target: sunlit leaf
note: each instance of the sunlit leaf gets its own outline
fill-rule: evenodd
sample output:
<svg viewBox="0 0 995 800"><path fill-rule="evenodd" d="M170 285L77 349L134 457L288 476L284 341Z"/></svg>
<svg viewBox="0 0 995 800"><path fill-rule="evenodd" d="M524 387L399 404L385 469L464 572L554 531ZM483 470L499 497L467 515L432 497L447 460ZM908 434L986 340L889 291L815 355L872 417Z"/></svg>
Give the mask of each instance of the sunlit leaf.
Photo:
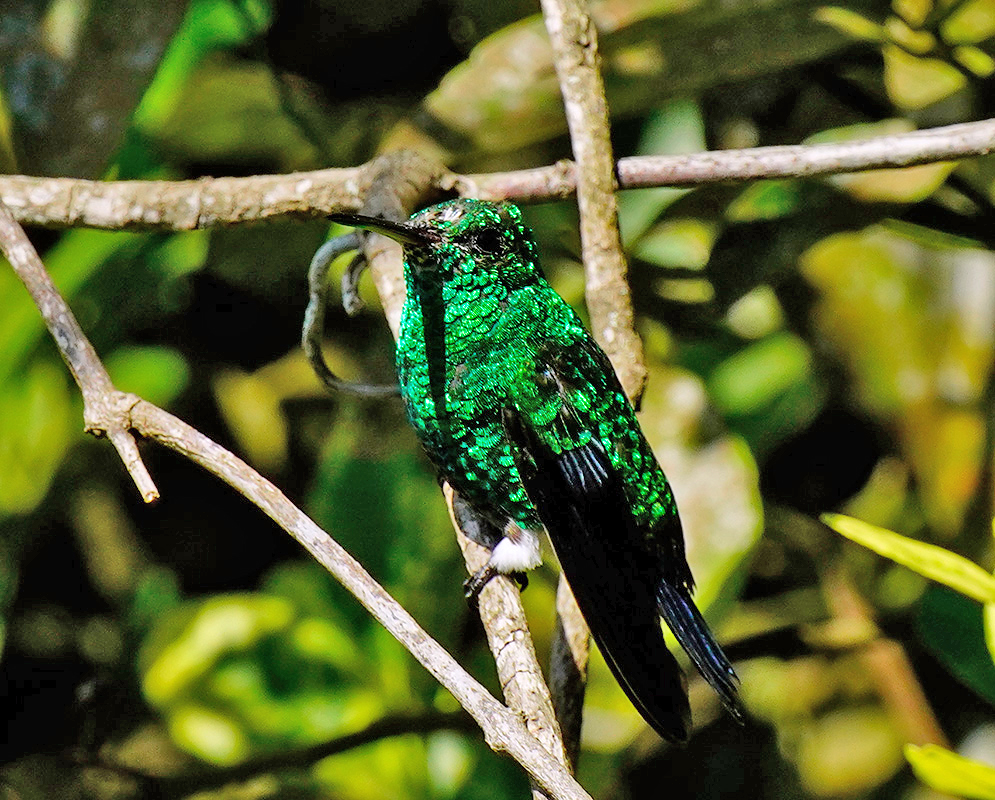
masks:
<svg viewBox="0 0 995 800"><path fill-rule="evenodd" d="M886 34L882 25L856 12L846 8L835 6L826 6L816 10L814 18L853 38L873 42L881 42L886 40Z"/></svg>
<svg viewBox="0 0 995 800"><path fill-rule="evenodd" d="M976 800L995 800L995 767L963 757L943 747L933 744L918 746L910 744L905 746L905 755L917 777L929 787L939 792Z"/></svg>
<svg viewBox="0 0 995 800"><path fill-rule="evenodd" d="M972 562L941 547L909 538L893 532L844 515L825 513L821 518L824 523L846 537L931 579L944 584L980 602L995 602L995 577Z"/></svg>
<svg viewBox="0 0 995 800"><path fill-rule="evenodd" d="M279 468L286 458L288 430L281 406L281 399L264 378L234 369L218 371L214 381L214 395L222 414L250 461L261 469L272 470Z"/></svg>
<svg viewBox="0 0 995 800"><path fill-rule="evenodd" d="M889 95L897 107L910 110L922 109L947 97L964 88L967 78L949 63L933 58L924 58L909 54L894 45L886 45L883 49L885 64L885 80Z"/></svg>
<svg viewBox="0 0 995 800"><path fill-rule="evenodd" d="M146 642L143 653L142 686L146 697L155 705L164 706L212 669L219 659L229 653L242 651L258 642L262 637L285 628L291 623L294 612L290 604L279 598L256 594L219 596L186 608L179 608L170 613L173 618L163 620L162 628Z"/></svg>
<svg viewBox="0 0 995 800"><path fill-rule="evenodd" d="M978 47L970 46L960 46L953 49L953 55L956 61L979 77L989 77L995 70L995 59Z"/></svg>
<svg viewBox="0 0 995 800"><path fill-rule="evenodd" d="M900 736L885 711L877 707L843 709L832 712L816 720L806 731L800 743L797 759L800 776L804 785L816 796L828 797L852 795L872 789L891 777L902 765L902 745Z"/></svg>
<svg viewBox="0 0 995 800"><path fill-rule="evenodd" d="M798 210L805 198L798 181L765 180L748 185L727 207L725 213L726 219L733 222L749 222L759 220L777 219Z"/></svg>
<svg viewBox="0 0 995 800"><path fill-rule="evenodd" d="M911 203L920 202L930 196L942 185L956 166L955 162L942 162L901 169L874 170L844 175L832 176L829 180L862 202L869 203ZM823 131L805 141L809 144L816 143L842 142L911 132L914 128L913 122L902 119L888 119L872 123L863 123Z"/></svg>
<svg viewBox="0 0 995 800"><path fill-rule="evenodd" d="M952 11L941 24L940 29L944 41L958 44L983 42L995 34L995 6L987 0L971 0L951 6Z"/></svg>
<svg viewBox="0 0 995 800"><path fill-rule="evenodd" d="M208 762L221 766L228 766L239 762L248 755L250 748L248 738L244 730L231 717L201 706L189 704L171 714L168 719L168 727L173 738L181 747Z"/></svg>

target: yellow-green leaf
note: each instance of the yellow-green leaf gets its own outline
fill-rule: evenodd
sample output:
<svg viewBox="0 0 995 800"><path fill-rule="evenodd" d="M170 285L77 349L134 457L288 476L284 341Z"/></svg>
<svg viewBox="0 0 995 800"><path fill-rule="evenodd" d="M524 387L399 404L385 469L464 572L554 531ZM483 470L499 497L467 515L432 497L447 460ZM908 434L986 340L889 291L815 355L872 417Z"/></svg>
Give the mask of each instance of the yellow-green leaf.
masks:
<svg viewBox="0 0 995 800"><path fill-rule="evenodd" d="M859 40L874 42L884 42L887 38L886 33L883 26L850 9L834 6L826 6L815 10L813 18L834 28L842 33Z"/></svg>
<svg viewBox="0 0 995 800"><path fill-rule="evenodd" d="M846 537L926 577L946 585L967 596L984 603L995 602L995 577L972 562L943 548L915 540L844 515L826 513L821 516L824 523Z"/></svg>
<svg viewBox="0 0 995 800"><path fill-rule="evenodd" d="M907 745L905 749L905 755L917 777L925 784L937 791L975 800L995 800L995 768L963 757L940 746L929 744L923 746Z"/></svg>
<svg viewBox="0 0 995 800"><path fill-rule="evenodd" d="M986 603L983 609L983 616L985 640L990 655L995 663L995 604L991 603Z"/></svg>

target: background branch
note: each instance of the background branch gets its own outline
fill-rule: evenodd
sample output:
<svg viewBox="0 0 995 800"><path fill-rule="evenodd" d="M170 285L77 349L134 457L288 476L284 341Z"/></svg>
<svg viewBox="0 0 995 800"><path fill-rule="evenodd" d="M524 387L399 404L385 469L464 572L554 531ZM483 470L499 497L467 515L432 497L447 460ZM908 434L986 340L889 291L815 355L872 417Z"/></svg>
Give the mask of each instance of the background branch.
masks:
<svg viewBox="0 0 995 800"><path fill-rule="evenodd" d="M585 296L595 338L608 355L626 392L637 406L646 378L641 343L634 329L634 316L618 225L618 210L608 111L600 69L597 45L597 32L582 0L542 0L543 15L554 53L554 62L563 98L573 154L576 161L575 177L580 219L580 231L585 278Z"/></svg>
<svg viewBox="0 0 995 800"><path fill-rule="evenodd" d="M626 393L637 405L647 379L642 345L634 326L634 314L618 223L618 208L607 102L600 70L596 30L582 0L542 0L543 17L550 40L576 166L574 173L580 218L580 231L585 278L585 296L594 336L609 357ZM579 755L589 648L589 629L561 572L557 595L557 626L551 654L550 681L570 763L575 766Z"/></svg>

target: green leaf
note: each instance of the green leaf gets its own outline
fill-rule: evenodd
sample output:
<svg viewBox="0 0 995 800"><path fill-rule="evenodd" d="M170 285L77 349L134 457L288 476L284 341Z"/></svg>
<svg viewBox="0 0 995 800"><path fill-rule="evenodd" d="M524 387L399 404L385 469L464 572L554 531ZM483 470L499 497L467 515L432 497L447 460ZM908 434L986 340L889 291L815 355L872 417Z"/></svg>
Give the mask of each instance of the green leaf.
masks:
<svg viewBox="0 0 995 800"><path fill-rule="evenodd" d="M855 39L872 42L883 42L887 40L887 33L884 26L858 13L846 8L834 6L826 6L816 10L814 14L815 19L832 27L844 34L851 36Z"/></svg>
<svg viewBox="0 0 995 800"><path fill-rule="evenodd" d="M0 381L0 513L27 513L36 507L44 498L53 477L74 438L74 416L78 414L64 370L54 362L38 361L23 373L18 380Z"/></svg>
<svg viewBox="0 0 995 800"><path fill-rule="evenodd" d="M807 345L798 337L788 333L779 333L750 345L720 364L713 373L708 382L709 393L719 408L726 414L739 415L750 413L768 405L793 386L805 381L811 372L811 356Z"/></svg>
<svg viewBox="0 0 995 800"><path fill-rule="evenodd" d="M990 655L995 664L995 604L990 603L986 603L983 609L984 638Z"/></svg>
<svg viewBox="0 0 995 800"><path fill-rule="evenodd" d="M164 707L174 702L214 668L219 661L228 655L243 652L256 645L261 639L278 631L286 631L294 621L295 609L284 599L257 594L217 595L204 601L173 609L146 640L141 656L142 686L145 696L153 705Z"/></svg>
<svg viewBox="0 0 995 800"><path fill-rule="evenodd" d="M931 788L937 791L962 797L980 800L995 800L995 768L963 757L940 746L931 744L919 746L909 744L905 749L905 755L917 777Z"/></svg>
<svg viewBox="0 0 995 800"><path fill-rule="evenodd" d="M995 706L995 666L985 645L982 607L972 600L945 587L933 585L923 596L916 620L916 629L924 645L953 676L991 704Z"/></svg>
<svg viewBox="0 0 995 800"><path fill-rule="evenodd" d="M707 145L702 114L697 103L686 99L669 101L649 116L640 136L637 152L644 155L661 154L686 154L705 150ZM619 205L623 236L627 245L641 237L669 206L690 190L665 187L656 187L622 193L619 198Z"/></svg>
<svg viewBox="0 0 995 800"><path fill-rule="evenodd" d="M186 386L189 379L190 371L185 358L177 351L167 347L127 345L118 348L106 357L105 365L115 386L123 391L133 392L149 402L162 406L168 406Z"/></svg>
<svg viewBox="0 0 995 800"><path fill-rule="evenodd" d="M982 603L995 602L995 578L976 564L958 555L938 546L918 541L844 515L826 513L821 518L824 523L846 537L931 579L944 584Z"/></svg>

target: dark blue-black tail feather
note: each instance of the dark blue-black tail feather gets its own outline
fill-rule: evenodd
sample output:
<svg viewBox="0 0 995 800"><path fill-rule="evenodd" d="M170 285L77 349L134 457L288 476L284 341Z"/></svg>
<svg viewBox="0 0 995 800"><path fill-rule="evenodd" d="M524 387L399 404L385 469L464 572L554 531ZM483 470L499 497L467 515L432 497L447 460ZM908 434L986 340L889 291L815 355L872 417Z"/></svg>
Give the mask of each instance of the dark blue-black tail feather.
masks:
<svg viewBox="0 0 995 800"><path fill-rule="evenodd" d="M740 723L745 720L737 695L738 679L731 664L714 638L704 619L694 603L687 589L664 581L659 585L657 595L660 613L701 674L717 693L728 712Z"/></svg>

